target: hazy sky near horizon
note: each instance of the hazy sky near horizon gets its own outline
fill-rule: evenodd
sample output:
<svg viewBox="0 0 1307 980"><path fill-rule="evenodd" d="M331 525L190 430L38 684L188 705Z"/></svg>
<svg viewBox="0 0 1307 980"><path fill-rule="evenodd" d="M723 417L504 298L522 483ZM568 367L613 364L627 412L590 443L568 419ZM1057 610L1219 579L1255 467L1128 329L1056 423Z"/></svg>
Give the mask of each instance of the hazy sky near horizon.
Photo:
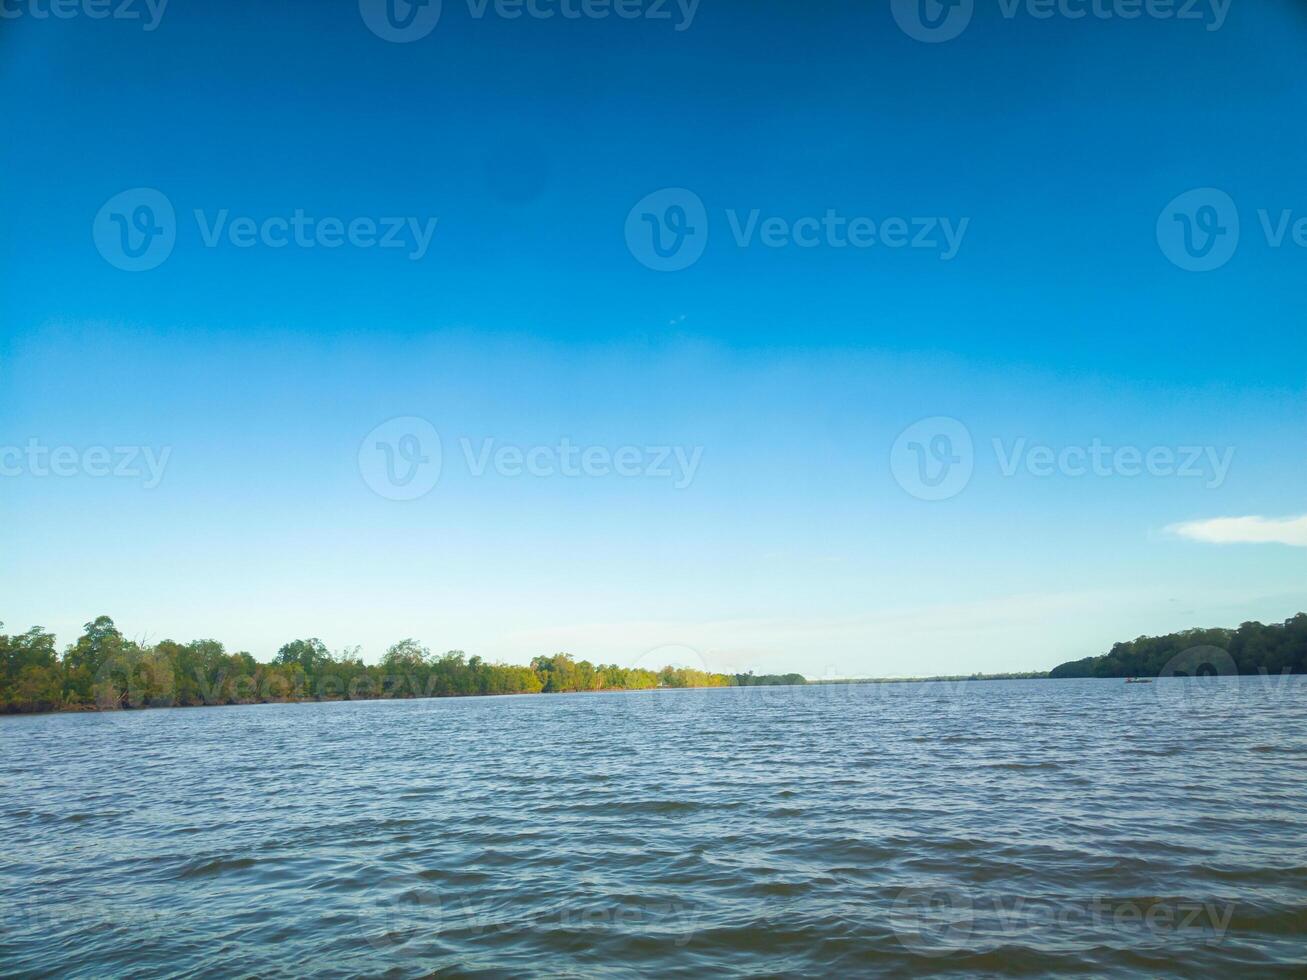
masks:
<svg viewBox="0 0 1307 980"><path fill-rule="evenodd" d="M561 649L596 660L850 676L1044 669L1144 632L1284 618L1307 607L1307 341L1300 293L1307 262L1307 85L1301 73L1307 10L1288 0L1196 6L1205 19L1035 16L1026 5L977 1L957 37L935 43L912 36L911 3L626 2L631 17L562 16L581 0L536 0L537 16L468 0L415 8L362 3L137 2L141 19L39 16L46 4L11 0L0 30L5 132L0 151L0 515L0 617L9 632L40 624L70 642L86 620L107 612L132 637L215 638L266 659L286 640L311 635L374 659L400 637L516 662Z"/></svg>

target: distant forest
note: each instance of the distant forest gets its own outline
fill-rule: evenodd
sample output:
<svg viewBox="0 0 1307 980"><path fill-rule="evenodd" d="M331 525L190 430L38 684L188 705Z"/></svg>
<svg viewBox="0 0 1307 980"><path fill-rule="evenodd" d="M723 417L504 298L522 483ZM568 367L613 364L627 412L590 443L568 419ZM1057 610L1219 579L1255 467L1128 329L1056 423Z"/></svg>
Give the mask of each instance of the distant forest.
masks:
<svg viewBox="0 0 1307 980"><path fill-rule="evenodd" d="M1280 624L1265 625L1257 622L1246 622L1236 629L1193 629L1161 636L1140 638L1115 644L1108 653L1062 664L1049 673L1050 678L1104 678L1182 676L1206 674L1260 674L1307 673L1307 613L1301 613Z"/></svg>
<svg viewBox="0 0 1307 980"><path fill-rule="evenodd" d="M248 652L228 653L216 639L183 643L165 640L149 646L126 639L107 615L85 625L85 632L59 655L55 636L38 627L17 635L0 634L0 713L116 709L328 700L347 700L799 684L807 683L802 675L723 674L670 666L655 670L591 664L562 653L534 658L529 666L492 664L458 650L436 655L410 638L390 646L379 664L364 664L356 648L333 655L319 639L297 639L281 647L271 663L260 663Z"/></svg>
<svg viewBox="0 0 1307 980"><path fill-rule="evenodd" d="M228 652L217 640L145 644L126 639L107 615L85 625L84 633L60 654L55 636L38 627L17 635L0 634L0 713L92 710L333 700L351 700L808 684L803 675L724 674L670 666L656 670L590 663L562 653L534 658L528 666L492 663L456 650L437 655L410 638L390 646L378 664L365 664L356 648L332 654L320 639L299 639L283 645L271 662L261 663L247 652ZM1279 624L1245 623L1236 629L1197 629L1117 643L1108 653L1062 664L1045 675L1051 678L1111 678L1209 674L1307 673L1307 612ZM955 679L1039 678L1039 674L961 676Z"/></svg>

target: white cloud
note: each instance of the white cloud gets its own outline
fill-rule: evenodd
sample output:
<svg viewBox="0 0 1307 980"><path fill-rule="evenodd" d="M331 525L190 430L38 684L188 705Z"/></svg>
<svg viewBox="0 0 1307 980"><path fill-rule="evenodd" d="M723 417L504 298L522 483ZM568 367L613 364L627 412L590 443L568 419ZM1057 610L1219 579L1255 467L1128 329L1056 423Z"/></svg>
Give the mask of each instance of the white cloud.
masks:
<svg viewBox="0 0 1307 980"><path fill-rule="evenodd" d="M1202 542L1221 544L1244 543L1275 543L1297 547L1307 547L1307 515L1287 518L1270 518L1255 516L1219 518L1181 523L1170 526L1168 530L1183 537Z"/></svg>

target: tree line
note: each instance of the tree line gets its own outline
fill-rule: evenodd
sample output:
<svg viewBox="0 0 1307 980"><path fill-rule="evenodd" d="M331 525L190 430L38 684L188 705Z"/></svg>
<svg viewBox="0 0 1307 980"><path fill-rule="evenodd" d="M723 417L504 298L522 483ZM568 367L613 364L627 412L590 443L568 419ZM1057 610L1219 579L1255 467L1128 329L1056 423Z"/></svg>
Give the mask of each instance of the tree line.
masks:
<svg viewBox="0 0 1307 980"><path fill-rule="evenodd" d="M60 654L54 635L38 627L11 636L0 632L0 713L239 704L275 702L525 694L806 683L802 675L727 674L670 666L657 670L591 663L563 653L533 658L529 666L491 663L457 650L437 655L410 638L391 645L378 664L365 664L357 647L333 654L320 639L298 639L282 646L270 663L259 663L249 652L229 652L216 640L143 644L124 637L109 616L101 616L85 625L83 634Z"/></svg>
<svg viewBox="0 0 1307 980"><path fill-rule="evenodd" d="M1134 640L1116 643L1109 652L1060 665L1049 672L1051 678L1107 678L1218 675L1296 674L1307 673L1307 613L1300 613L1282 623L1266 625L1247 621L1237 628L1194 629L1158 636L1142 636Z"/></svg>

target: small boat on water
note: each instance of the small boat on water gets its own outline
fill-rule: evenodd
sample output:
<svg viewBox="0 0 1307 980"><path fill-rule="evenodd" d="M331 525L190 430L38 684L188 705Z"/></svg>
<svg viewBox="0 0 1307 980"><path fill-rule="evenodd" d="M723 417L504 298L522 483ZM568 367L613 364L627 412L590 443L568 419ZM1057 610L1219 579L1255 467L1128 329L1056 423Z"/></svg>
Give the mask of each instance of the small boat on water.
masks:
<svg viewBox="0 0 1307 980"><path fill-rule="evenodd" d="M1126 678L1125 684L1147 684L1151 683L1151 679L1130 678Z"/></svg>

